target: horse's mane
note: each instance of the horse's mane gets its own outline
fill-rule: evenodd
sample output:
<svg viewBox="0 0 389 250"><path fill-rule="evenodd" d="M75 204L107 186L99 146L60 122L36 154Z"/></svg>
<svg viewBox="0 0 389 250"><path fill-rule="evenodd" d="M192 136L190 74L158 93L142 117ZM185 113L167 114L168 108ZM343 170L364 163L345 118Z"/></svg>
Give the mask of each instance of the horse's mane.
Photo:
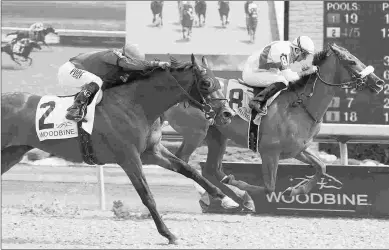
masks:
<svg viewBox="0 0 389 250"><path fill-rule="evenodd" d="M170 55L171 70L177 70L175 71L185 70L191 68L193 66L192 62L186 61L187 62L182 61L178 61L175 57L171 56Z"/></svg>
<svg viewBox="0 0 389 250"><path fill-rule="evenodd" d="M318 66L322 64L325 58L326 60L328 53L328 52L330 48L328 45L326 48L319 52L315 53L313 59L312 64ZM289 85L288 90L291 91L295 91L301 88L307 84L310 76L309 75L303 77L294 83Z"/></svg>
<svg viewBox="0 0 389 250"><path fill-rule="evenodd" d="M145 72L136 71L132 72L131 73L127 81L127 83L132 84L130 83L136 80L144 80L156 75L157 74L165 72L166 71L158 66L155 66L150 68ZM179 61L175 58L171 56L170 57L171 65L170 69L171 73L173 71L181 71L189 69L194 66L193 65L192 63L188 61L188 62ZM120 81L117 81L117 82L109 86L109 88L111 88L125 84L127 84Z"/></svg>

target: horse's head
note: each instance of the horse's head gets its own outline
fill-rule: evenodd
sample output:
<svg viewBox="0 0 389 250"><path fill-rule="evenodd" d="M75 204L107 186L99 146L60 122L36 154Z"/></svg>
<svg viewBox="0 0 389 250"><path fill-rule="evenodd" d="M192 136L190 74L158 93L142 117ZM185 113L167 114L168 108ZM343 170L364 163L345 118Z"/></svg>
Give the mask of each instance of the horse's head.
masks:
<svg viewBox="0 0 389 250"><path fill-rule="evenodd" d="M190 63L183 64L178 62L175 58L171 57L171 61L172 69L177 72L189 72L184 74L178 74L173 72L174 77L178 82L180 84L189 82L189 89L184 91L190 104L199 108L204 112L207 118L213 120L216 118L216 123L222 125L226 125L230 123L231 119L234 115L234 111L229 107L228 102L223 93L219 82L209 67L205 57L202 58L202 65L198 64L193 54L192 54ZM179 69L184 69L183 71Z"/></svg>
<svg viewBox="0 0 389 250"><path fill-rule="evenodd" d="M339 76L342 87L349 88L355 88L358 90L362 90L367 85L371 91L377 94L382 91L385 82L376 75L372 66L367 66L360 61L357 57L353 55L347 50L335 44L330 44L329 46L330 50L336 55L340 63L343 67L339 71Z"/></svg>

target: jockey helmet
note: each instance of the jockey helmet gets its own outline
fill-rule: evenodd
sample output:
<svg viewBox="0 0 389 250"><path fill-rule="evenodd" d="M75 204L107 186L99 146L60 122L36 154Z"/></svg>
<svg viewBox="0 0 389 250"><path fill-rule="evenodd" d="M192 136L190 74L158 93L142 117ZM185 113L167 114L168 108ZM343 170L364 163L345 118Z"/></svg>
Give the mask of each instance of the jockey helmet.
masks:
<svg viewBox="0 0 389 250"><path fill-rule="evenodd" d="M299 36L293 40L292 45L293 47L298 48L304 52L309 54L313 54L314 52L314 44L312 40L312 39L307 36Z"/></svg>
<svg viewBox="0 0 389 250"><path fill-rule="evenodd" d="M140 50L137 44L127 44L123 47L123 51L122 52L124 56L129 57L135 58L139 60L145 60L145 54L142 52Z"/></svg>

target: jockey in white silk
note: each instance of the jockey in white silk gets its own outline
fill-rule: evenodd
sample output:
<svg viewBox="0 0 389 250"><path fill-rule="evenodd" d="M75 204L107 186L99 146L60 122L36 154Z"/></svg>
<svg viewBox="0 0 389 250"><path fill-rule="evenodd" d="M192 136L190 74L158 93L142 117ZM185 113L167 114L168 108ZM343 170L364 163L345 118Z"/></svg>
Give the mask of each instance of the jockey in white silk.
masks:
<svg viewBox="0 0 389 250"><path fill-rule="evenodd" d="M30 32L32 32L32 35L33 33L35 39L39 38L38 37L38 33L44 29L44 27L43 23L39 22L37 22L33 24L30 27Z"/></svg>
<svg viewBox="0 0 389 250"><path fill-rule="evenodd" d="M280 91L288 87L289 82L294 82L298 80L302 77L313 73L317 71L317 67L312 65L312 62L314 50L314 42L307 36L299 36L291 42L289 41L275 41L266 46L262 49L249 56L245 64L242 74L243 80L249 85L255 87L267 87L250 101L249 106L254 109L259 113L264 113L268 99Z"/></svg>
<svg viewBox="0 0 389 250"><path fill-rule="evenodd" d="M252 1L249 1L247 9L248 9L248 14L253 17L256 17L257 15L258 8L257 4Z"/></svg>

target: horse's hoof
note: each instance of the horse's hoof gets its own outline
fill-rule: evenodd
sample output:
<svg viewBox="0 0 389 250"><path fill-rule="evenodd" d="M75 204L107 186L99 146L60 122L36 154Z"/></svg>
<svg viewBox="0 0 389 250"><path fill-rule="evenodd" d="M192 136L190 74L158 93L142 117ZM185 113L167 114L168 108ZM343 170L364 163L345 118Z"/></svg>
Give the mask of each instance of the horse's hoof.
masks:
<svg viewBox="0 0 389 250"><path fill-rule="evenodd" d="M168 244L173 245L178 245L178 241L177 237L173 235L173 236L170 237L169 242Z"/></svg>
<svg viewBox="0 0 389 250"><path fill-rule="evenodd" d="M255 212L256 210L255 211L255 206L253 201L247 201L249 202L245 202L243 205L243 209L244 211Z"/></svg>
<svg viewBox="0 0 389 250"><path fill-rule="evenodd" d="M292 195L292 187L288 187L285 191L283 191L282 195L288 196L291 197Z"/></svg>
<svg viewBox="0 0 389 250"><path fill-rule="evenodd" d="M227 196L225 196L221 201L221 206L225 209L231 209L239 207L239 204L237 203L229 197Z"/></svg>

